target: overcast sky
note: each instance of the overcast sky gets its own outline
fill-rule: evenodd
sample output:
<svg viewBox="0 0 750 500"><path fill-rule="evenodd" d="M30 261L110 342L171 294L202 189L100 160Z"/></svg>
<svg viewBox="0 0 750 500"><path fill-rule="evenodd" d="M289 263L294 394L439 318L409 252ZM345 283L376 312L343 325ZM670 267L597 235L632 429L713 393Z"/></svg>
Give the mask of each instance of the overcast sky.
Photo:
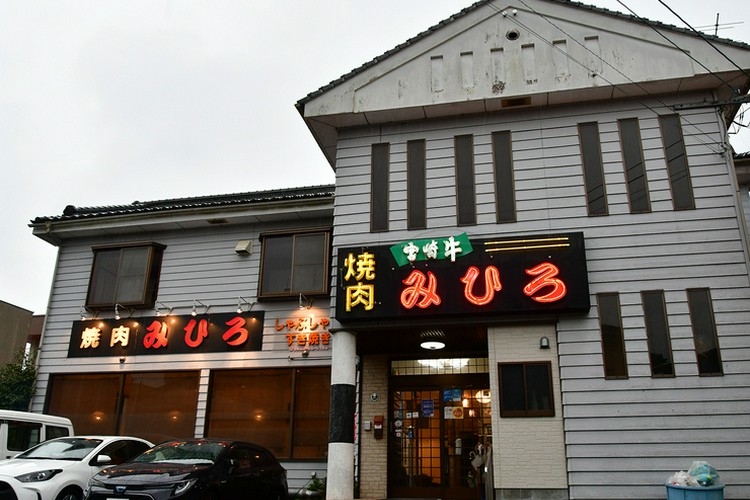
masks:
<svg viewBox="0 0 750 500"><path fill-rule="evenodd" d="M334 183L333 174L294 106L300 98L474 3L470 0L307 0L243 1L209 0L1 0L0 5L0 224L3 243L0 247L0 299L38 314L45 314L58 249L32 236L28 223L36 216L60 215L66 205L103 206L143 201ZM720 36L750 43L750 11L739 0L665 0L692 27L713 26L719 13ZM584 3L628 13L627 7L640 16L679 26L684 24L657 0L596 0ZM738 152L750 150L747 131L731 140Z"/></svg>

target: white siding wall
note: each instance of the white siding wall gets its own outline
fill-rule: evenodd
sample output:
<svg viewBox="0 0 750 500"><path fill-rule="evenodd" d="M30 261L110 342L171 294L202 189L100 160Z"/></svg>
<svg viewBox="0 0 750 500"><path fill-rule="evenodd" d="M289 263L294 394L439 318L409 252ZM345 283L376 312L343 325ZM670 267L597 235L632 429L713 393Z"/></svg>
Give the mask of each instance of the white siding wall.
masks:
<svg viewBox="0 0 750 500"><path fill-rule="evenodd" d="M387 125L343 132L338 145L334 246L390 244L410 239L468 233L470 237L542 234L549 232L584 231L593 308L587 316L561 318L558 324L559 356L570 492L572 498L618 498L623 496L649 498L665 496L664 482L674 471L688 468L693 460L707 460L716 466L727 485L726 498L750 498L750 347L750 286L729 168L721 153L721 126L712 110L683 111L682 122L697 209L674 212L657 114L674 113L662 100L529 110L470 118ZM725 373L719 377L698 377L685 288L710 287ZM640 291L664 289L676 372L675 379L651 378ZM628 380L605 380L595 296L598 292L620 292L629 376ZM617 123L620 118L639 118L652 213L630 215ZM609 216L588 217L576 124L589 121L599 123ZM492 131L512 130L517 223L495 224L491 145ZM474 134L478 225L456 228L453 137L460 134ZM410 232L406 228L406 140L427 139L427 230ZM370 144L390 142L390 232L369 234Z"/></svg>
<svg viewBox="0 0 750 500"><path fill-rule="evenodd" d="M309 357L303 361L295 354L295 361L289 361L290 353L284 331L275 331L275 318L283 321L300 313L297 301L255 303L252 311L265 311L263 347L261 352L131 356L122 365L116 357L75 358L73 363L67 356L72 322L80 319L80 308L85 302L89 276L93 260L92 245L125 243L137 241L154 241L166 245L160 279L158 301L175 308L173 314L189 315L195 298L209 306L212 313L235 312L240 295L250 302L256 302L259 276L260 244L254 244L251 256L240 256L233 250L239 240L253 240L257 243L261 231L286 228L282 225L270 226L212 226L205 229L116 236L70 242L62 246L59 253L40 354L39 375L32 410L42 412L51 373L92 373L185 370L200 370L196 436L203 435L208 399L208 382L211 369L278 367L292 367L303 362L305 367L330 366L330 350L310 351ZM290 490L300 489L309 479L314 470L320 478L325 476L325 462L284 463L289 471ZM328 305L321 302L308 311L320 316L330 316ZM153 310L135 311L134 317L155 315ZM331 221L310 221L311 226L324 226ZM103 311L99 317L113 317L115 311ZM329 387L319 387L321 393L328 393ZM297 222L287 228L299 228L301 224Z"/></svg>
<svg viewBox="0 0 750 500"><path fill-rule="evenodd" d="M567 485L562 407L560 399L560 383L555 330L554 325L533 324L491 327L488 331L490 382L495 395L499 386L498 362L534 362L547 361L551 363L553 396L555 415L551 417L523 418L501 418L498 397L492 397L493 465L493 474L496 487L504 489L540 489L565 490ZM539 350L539 340L544 336L550 339L550 350Z"/></svg>

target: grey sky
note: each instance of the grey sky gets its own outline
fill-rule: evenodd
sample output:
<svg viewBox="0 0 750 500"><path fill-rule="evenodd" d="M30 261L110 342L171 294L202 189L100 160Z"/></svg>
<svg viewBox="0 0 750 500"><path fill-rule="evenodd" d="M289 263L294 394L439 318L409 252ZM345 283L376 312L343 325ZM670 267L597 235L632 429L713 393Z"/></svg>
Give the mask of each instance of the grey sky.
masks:
<svg viewBox="0 0 750 500"><path fill-rule="evenodd" d="M293 105L297 100L473 3L469 0L314 0L293 0L268 2L168 0L35 0L3 0L0 4L0 197L4 243L0 248L0 300L44 315L56 259L56 248L32 236L27 223L36 216L60 214L66 205L103 206L135 201L229 193L332 183L334 176ZM737 0L671 0L666 3L695 28L714 24L718 12L722 25L720 36L750 43L750 18ZM683 27L682 22L656 0L595 0L593 5L623 12L628 7L640 16ZM750 151L750 133L745 131L731 140L737 151Z"/></svg>

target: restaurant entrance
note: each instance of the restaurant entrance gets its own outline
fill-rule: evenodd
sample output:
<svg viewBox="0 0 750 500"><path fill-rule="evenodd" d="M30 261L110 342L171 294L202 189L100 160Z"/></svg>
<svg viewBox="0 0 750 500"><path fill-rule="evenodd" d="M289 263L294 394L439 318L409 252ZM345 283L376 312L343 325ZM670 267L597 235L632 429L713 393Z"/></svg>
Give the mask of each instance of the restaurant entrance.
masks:
<svg viewBox="0 0 750 500"><path fill-rule="evenodd" d="M389 404L392 417L389 432L389 498L401 498L478 499L482 497L484 476L481 461L483 453L491 443L491 419L489 377L486 371L487 359L444 359L440 360L416 360L411 363L432 363L425 375L392 375ZM392 368L392 373L399 373L398 369Z"/></svg>

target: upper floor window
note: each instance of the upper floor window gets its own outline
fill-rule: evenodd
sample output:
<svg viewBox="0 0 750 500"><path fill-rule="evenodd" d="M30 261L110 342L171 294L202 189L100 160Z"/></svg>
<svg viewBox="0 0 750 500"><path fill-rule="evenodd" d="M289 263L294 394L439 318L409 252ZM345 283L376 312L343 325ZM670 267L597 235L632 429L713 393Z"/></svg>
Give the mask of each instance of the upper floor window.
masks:
<svg viewBox="0 0 750 500"><path fill-rule="evenodd" d="M641 292L648 345L652 376L657 377L671 377L675 376L668 321L664 296L664 292L660 290Z"/></svg>
<svg viewBox="0 0 750 500"><path fill-rule="evenodd" d="M665 115L659 117L670 183L672 191L674 210L694 209L695 205L685 146L679 115Z"/></svg>
<svg viewBox="0 0 750 500"><path fill-rule="evenodd" d="M93 309L105 307L111 307L118 303L125 306L140 307L153 307L157 293L163 253L165 246L152 242L147 243L136 243L125 246L119 246L97 247L93 248L94 258L87 295L86 306Z"/></svg>
<svg viewBox="0 0 750 500"><path fill-rule="evenodd" d="M427 224L426 219L426 142L422 140L407 141L407 205L408 229L425 229Z"/></svg>
<svg viewBox="0 0 750 500"><path fill-rule="evenodd" d="M634 118L618 120L627 187L631 213L646 213L651 211L641 138L638 119Z"/></svg>
<svg viewBox="0 0 750 500"><path fill-rule="evenodd" d="M476 224L476 205L473 151L473 135L455 136L455 159L457 222L459 226Z"/></svg>
<svg viewBox="0 0 750 500"><path fill-rule="evenodd" d="M492 148L495 183L496 211L497 223L516 222L513 163L511 139L511 131L499 131L492 133Z"/></svg>
<svg viewBox="0 0 750 500"><path fill-rule="evenodd" d="M274 234L266 234L262 236L261 274L259 297L263 298L296 296L301 293L313 295L328 293L329 247L329 230L310 230L305 232Z"/></svg>
<svg viewBox="0 0 750 500"><path fill-rule="evenodd" d="M602 343L604 370L605 378L609 379L628 378L627 361L624 340L624 334L618 293L598 293L597 301Z"/></svg>
<svg viewBox="0 0 750 500"><path fill-rule="evenodd" d="M595 122L578 124L579 134L588 211L589 215L607 215L608 211L601 152L598 124Z"/></svg>
<svg viewBox="0 0 750 500"><path fill-rule="evenodd" d="M389 227L389 188L390 147L388 143L382 143L378 144L373 144L371 150L371 232L383 231L387 231Z"/></svg>
<svg viewBox="0 0 750 500"><path fill-rule="evenodd" d="M723 375L722 361L717 334L710 290L706 288L687 289L688 304L693 332L693 337L698 365L699 374L702 376Z"/></svg>

